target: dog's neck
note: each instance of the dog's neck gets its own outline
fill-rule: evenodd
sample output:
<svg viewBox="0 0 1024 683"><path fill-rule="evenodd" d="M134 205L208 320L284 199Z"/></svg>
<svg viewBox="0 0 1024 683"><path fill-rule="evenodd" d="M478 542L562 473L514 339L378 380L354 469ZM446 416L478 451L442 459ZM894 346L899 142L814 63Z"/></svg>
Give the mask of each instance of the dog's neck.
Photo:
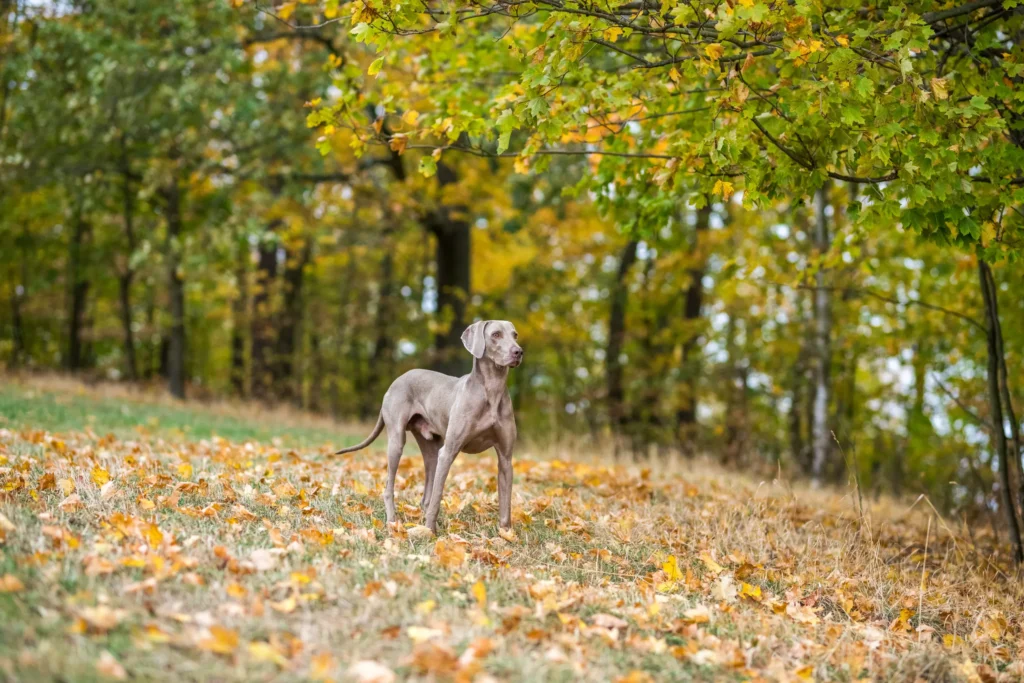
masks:
<svg viewBox="0 0 1024 683"><path fill-rule="evenodd" d="M469 374L482 384L489 402L500 400L504 395L508 376L509 368L498 365L487 357L474 358L472 372Z"/></svg>

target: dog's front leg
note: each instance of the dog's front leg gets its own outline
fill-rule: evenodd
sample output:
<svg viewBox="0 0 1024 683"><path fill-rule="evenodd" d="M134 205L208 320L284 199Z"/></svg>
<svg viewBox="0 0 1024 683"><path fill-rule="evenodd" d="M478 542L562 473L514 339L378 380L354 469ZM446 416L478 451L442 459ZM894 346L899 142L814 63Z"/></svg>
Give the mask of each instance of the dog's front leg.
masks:
<svg viewBox="0 0 1024 683"><path fill-rule="evenodd" d="M498 474L497 483L499 503L499 529L510 530L512 525L511 520L511 506L513 475L512 457L517 435L514 420L507 424L498 427L498 441L495 447L498 458Z"/></svg>
<svg viewBox="0 0 1024 683"><path fill-rule="evenodd" d="M502 448L499 444L496 448L498 456L498 476L497 483L499 503L499 529L507 530L511 529L511 501L513 474L512 457L512 448Z"/></svg>

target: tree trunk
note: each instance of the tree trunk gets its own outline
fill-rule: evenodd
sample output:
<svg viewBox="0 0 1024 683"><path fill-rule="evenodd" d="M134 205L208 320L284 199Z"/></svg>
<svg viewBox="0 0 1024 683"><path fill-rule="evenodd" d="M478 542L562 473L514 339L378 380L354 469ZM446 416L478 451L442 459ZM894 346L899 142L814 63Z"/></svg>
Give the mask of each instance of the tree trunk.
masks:
<svg viewBox="0 0 1024 683"><path fill-rule="evenodd" d="M132 257L136 248L136 243L134 231L134 214L135 194L131 183L130 170L124 160L122 174L123 216L127 248L127 257L124 269L118 276L119 284L119 293L126 365L126 375L128 379L135 380L138 376L138 372L134 334L132 323L131 288L134 276L134 269L132 263ZM122 150L125 142L122 138Z"/></svg>
<svg viewBox="0 0 1024 683"><path fill-rule="evenodd" d="M180 239L182 231L181 192L178 180L176 176L163 191L166 207L167 233L166 250L169 303L171 322L170 332L167 342L167 355L166 370L169 390L172 396L181 399L185 398L185 363L186 341L184 282L180 271L183 246Z"/></svg>
<svg viewBox="0 0 1024 683"><path fill-rule="evenodd" d="M260 242L257 269L254 285L253 306L251 324L252 348L252 394L261 399L269 399L273 392L275 330L273 322L271 294L277 278L278 259L277 254L278 246L277 241L264 239ZM281 225L281 220L274 220L267 227L267 233L272 233Z"/></svg>
<svg viewBox="0 0 1024 683"><path fill-rule="evenodd" d="M238 250L236 270L238 293L232 304L232 316L233 320L231 344L231 384L235 394L239 396L246 396L245 349L245 328L248 297L247 279L248 275L249 246L243 235L238 242Z"/></svg>
<svg viewBox="0 0 1024 683"><path fill-rule="evenodd" d="M709 204L697 211L691 254L692 261L688 270L690 280L685 296L684 305L685 339L682 349L682 380L685 385L676 417L678 437L681 449L688 455L694 455L695 449L697 406L697 384L700 372L700 355L698 345L699 335L696 322L700 319L703 303L703 280L706 264L706 254L704 254L704 236L710 225L711 208Z"/></svg>
<svg viewBox="0 0 1024 683"><path fill-rule="evenodd" d="M297 342L303 312L302 297L305 270L312 253L312 241L307 239L298 254L286 259L282 282L282 307L277 326L278 332L273 369L274 386L278 397L284 400L293 400L297 395L294 384L294 373Z"/></svg>
<svg viewBox="0 0 1024 683"><path fill-rule="evenodd" d="M385 240L383 257L381 261L378 299L375 322L376 337L370 363L368 367L368 393L360 408L361 417L366 420L375 415L379 408L380 396L383 392L382 381L389 381L393 373L391 368L394 350L394 341L390 333L393 313L394 263L392 245Z"/></svg>
<svg viewBox="0 0 1024 683"><path fill-rule="evenodd" d="M831 292L827 289L824 268L820 264L816 276L816 286L814 294L814 346L816 359L814 375L814 400L812 414L812 480L817 486L822 483L831 465L832 444L829 423L829 410L831 391ZM826 184L814 194L815 224L814 229L814 243L819 259L824 259L831 247L831 237L827 224L826 209L830 184Z"/></svg>
<svg viewBox="0 0 1024 683"><path fill-rule="evenodd" d="M471 227L467 218L467 207L459 205L438 208L427 217L427 226L436 239L437 315L439 324L435 339L435 369L446 374L461 375L468 371L472 359L462 349L461 336L467 324L466 313L466 304L470 295L471 275ZM440 190L458 181L455 172L445 164L438 164L437 178Z"/></svg>
<svg viewBox="0 0 1024 683"><path fill-rule="evenodd" d="M27 347L28 347L22 315L22 305L28 291L29 258L28 253L29 232L23 224L21 235L17 241L20 253L20 279L12 276L12 281L19 280L11 289L12 330L13 346L13 363L16 367L26 361L28 356Z"/></svg>
<svg viewBox="0 0 1024 683"><path fill-rule="evenodd" d="M615 449L618 450L618 437L622 436L628 422L627 412L624 403L623 370L620 358L625 340L625 323L629 292L627 276L635 261L638 244L637 239L630 239L621 254L611 297L608 344L606 352L607 394L609 423L616 437Z"/></svg>
<svg viewBox="0 0 1024 683"><path fill-rule="evenodd" d="M90 284L84 272L83 255L84 243L91 228L83 217L83 209L81 202L77 209L69 252L69 296L70 302L68 324L68 352L66 365L68 370L74 372L80 370L84 364L82 332L87 296Z"/></svg>
<svg viewBox="0 0 1024 683"><path fill-rule="evenodd" d="M1003 404L1004 394L1001 387L1002 366L1005 362L1001 353L1001 332L994 281L989 265L978 257L978 268L986 314L989 400L1001 490L1003 495L1003 506L1015 561L1019 564L1024 562L1024 546L1021 539L1021 523L1018 514L1014 491L1012 486L1011 465L1014 459L1019 458L1019 453L1011 454L1005 430L1004 406L1012 415L1012 406Z"/></svg>

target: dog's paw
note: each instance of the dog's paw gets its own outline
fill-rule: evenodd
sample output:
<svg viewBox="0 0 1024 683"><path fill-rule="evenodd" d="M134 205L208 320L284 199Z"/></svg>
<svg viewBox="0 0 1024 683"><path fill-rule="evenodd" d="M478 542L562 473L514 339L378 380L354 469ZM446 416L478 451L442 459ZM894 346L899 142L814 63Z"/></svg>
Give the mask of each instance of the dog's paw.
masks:
<svg viewBox="0 0 1024 683"><path fill-rule="evenodd" d="M421 540L430 538L434 536L434 531L423 525L415 525L407 530L408 536L416 540Z"/></svg>

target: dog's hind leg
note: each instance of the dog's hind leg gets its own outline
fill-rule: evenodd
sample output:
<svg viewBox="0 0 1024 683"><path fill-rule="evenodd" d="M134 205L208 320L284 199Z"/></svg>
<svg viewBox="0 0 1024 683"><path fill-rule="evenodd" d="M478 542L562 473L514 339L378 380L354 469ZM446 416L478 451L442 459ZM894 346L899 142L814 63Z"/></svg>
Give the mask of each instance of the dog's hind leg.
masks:
<svg viewBox="0 0 1024 683"><path fill-rule="evenodd" d="M397 425L394 429L389 429L388 438L388 475L384 498L387 522L390 524L396 521L394 497L394 486L406 439L405 429Z"/></svg>
<svg viewBox="0 0 1024 683"><path fill-rule="evenodd" d="M422 455L425 472L424 490L421 502L421 510L425 513L429 502L437 463L438 455L441 445L440 439L436 438L428 439L418 431L413 432L419 447Z"/></svg>

